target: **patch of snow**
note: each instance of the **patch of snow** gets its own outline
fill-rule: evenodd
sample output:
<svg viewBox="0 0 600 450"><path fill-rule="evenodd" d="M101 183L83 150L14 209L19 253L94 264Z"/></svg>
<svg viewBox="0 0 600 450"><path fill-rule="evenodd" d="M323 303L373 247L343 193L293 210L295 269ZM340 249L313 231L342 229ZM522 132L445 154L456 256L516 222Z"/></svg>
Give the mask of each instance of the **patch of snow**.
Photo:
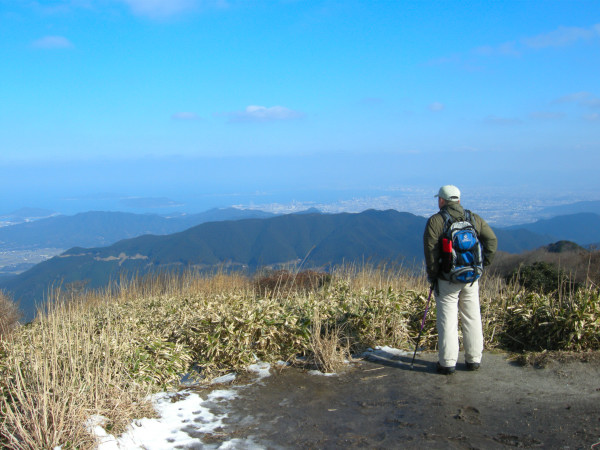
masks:
<svg viewBox="0 0 600 450"><path fill-rule="evenodd" d="M208 396L208 400L210 401L231 400L237 397L238 396L237 392L236 392L232 390L213 390Z"/></svg>
<svg viewBox="0 0 600 450"><path fill-rule="evenodd" d="M409 351L402 350L394 348L387 346L377 346L372 352L377 355L384 356L388 356L390 355L398 357L401 356L411 355L413 354Z"/></svg>
<svg viewBox="0 0 600 450"><path fill-rule="evenodd" d="M228 413L214 413L209 409L217 403L226 403L233 400L239 395L236 387L231 389L218 389L208 393L204 399L196 393L184 390L177 393L158 393L150 398L159 418L144 418L135 420L120 437L116 437L105 431L106 418L98 415L90 417L86 422L87 429L96 437L98 450L127 450L132 449L161 450L179 447L231 449L258 449L263 448L249 437L245 439L236 438L223 443L219 447L205 445L200 438L196 437L199 433L211 434L224 426L223 420L228 417ZM257 381L270 376L270 363L258 362L248 367L249 371L257 374ZM235 380L236 375L232 373L215 379L213 383L229 383Z"/></svg>
<svg viewBox="0 0 600 450"><path fill-rule="evenodd" d="M338 373L334 373L322 372L318 370L311 370L307 372L307 373L311 375L325 376L327 377L336 376L337 374Z"/></svg>
<svg viewBox="0 0 600 450"><path fill-rule="evenodd" d="M271 367L269 363L262 362L258 362L254 364L253 364L248 367L248 370L257 374L259 379L259 380L264 378L270 376L270 367Z"/></svg>
<svg viewBox="0 0 600 450"><path fill-rule="evenodd" d="M261 450L266 448L262 446L253 441L252 437L245 439L233 439L227 442L225 442L218 447L218 450L230 450L228 449L237 450Z"/></svg>
<svg viewBox="0 0 600 450"><path fill-rule="evenodd" d="M150 450L162 450L179 446L186 447L203 445L201 439L191 436L187 432L202 433L213 433L217 428L222 427L227 414L214 414L203 404L207 401L214 402L223 401L235 398L236 393L232 391L217 390L210 393L207 400L202 399L198 394L184 391L179 393L160 393L153 396L152 401L159 418L144 418L136 420L130 425L125 433L117 438L106 432L102 426L104 422L101 417L95 416L89 419L87 423L91 432L96 436L99 450L145 449Z"/></svg>
<svg viewBox="0 0 600 450"><path fill-rule="evenodd" d="M159 418L144 418L135 420L120 437L116 437L105 431L106 418L99 416L92 416L86 422L86 427L96 437L98 450L132 450L136 449L161 450L176 448L239 449L260 449L265 448L255 441L251 435L244 438L236 438L217 444L204 444L198 435L209 434L223 435L224 421L228 416L227 407L229 403L237 398L244 386L233 386L229 389L216 389L202 397L198 394L189 390L185 390L175 393L159 393L150 398ZM253 382L259 382L264 378L270 376L270 364L258 361L248 367L248 371L256 373L257 379ZM410 352L400 350L385 346L375 348L370 354L384 357L409 355ZM213 380L213 383L232 383L236 378L236 374L228 374ZM322 376L336 376L336 373L324 373L313 369L308 374ZM279 360L278 366L290 364ZM59 446L55 450L62 450Z"/></svg>
<svg viewBox="0 0 600 450"><path fill-rule="evenodd" d="M211 381L211 384L225 384L233 382L236 378L236 374L234 373L230 373L217 378L216 378Z"/></svg>

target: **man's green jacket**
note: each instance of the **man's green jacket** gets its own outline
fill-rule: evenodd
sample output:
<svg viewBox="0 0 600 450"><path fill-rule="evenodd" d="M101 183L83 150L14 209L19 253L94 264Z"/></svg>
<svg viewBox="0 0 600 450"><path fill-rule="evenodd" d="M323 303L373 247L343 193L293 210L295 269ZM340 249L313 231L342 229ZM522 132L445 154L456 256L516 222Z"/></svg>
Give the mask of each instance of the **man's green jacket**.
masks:
<svg viewBox="0 0 600 450"><path fill-rule="evenodd" d="M432 282L437 279L440 273L441 239L444 229L444 219L440 212L439 212L430 217L425 228L423 239L424 243L424 253L428 280ZM489 265L492 261L497 249L497 237L489 225L480 217L476 213L471 213L471 219L483 248L484 266ZM449 202L443 207L455 220L465 220L465 214L464 209L458 202Z"/></svg>

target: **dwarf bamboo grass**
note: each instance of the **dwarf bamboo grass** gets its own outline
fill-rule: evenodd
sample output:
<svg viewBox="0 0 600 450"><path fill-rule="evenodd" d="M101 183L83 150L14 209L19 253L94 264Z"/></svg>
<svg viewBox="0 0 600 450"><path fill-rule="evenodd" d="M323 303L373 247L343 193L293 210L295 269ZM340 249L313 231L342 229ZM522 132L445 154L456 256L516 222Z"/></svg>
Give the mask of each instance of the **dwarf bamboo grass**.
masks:
<svg viewBox="0 0 600 450"><path fill-rule="evenodd" d="M244 370L256 360L271 361L285 360L297 364L313 364L327 371L336 369L350 354L358 354L367 347L386 345L407 349L413 349L429 288L420 276L400 269L351 266L335 270L326 283L317 283L309 289L278 289L267 292L258 289L256 280L241 274L159 274L131 279L125 278L101 291L54 291L51 306L32 323L18 328L0 340L0 445L12 448L52 448L60 444L65 448L91 448L94 444L84 425L85 418L97 414L105 416L112 432L119 433L132 418L151 414L151 408L144 400L149 393L166 389L177 389L181 375L193 372L200 383L227 372ZM485 276L481 281L481 304L486 348L498 347L522 350L543 348L568 349L599 349L600 315L597 290L582 289L559 298L527 292L498 278ZM420 341L424 348L436 349L435 311L432 307Z"/></svg>

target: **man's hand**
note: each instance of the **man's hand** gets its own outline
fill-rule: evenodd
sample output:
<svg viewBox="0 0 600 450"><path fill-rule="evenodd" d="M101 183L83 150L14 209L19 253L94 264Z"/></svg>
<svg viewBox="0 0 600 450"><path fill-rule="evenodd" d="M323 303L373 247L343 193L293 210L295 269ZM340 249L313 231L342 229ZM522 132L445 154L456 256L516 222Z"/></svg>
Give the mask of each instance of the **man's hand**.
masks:
<svg viewBox="0 0 600 450"><path fill-rule="evenodd" d="M437 278L433 278L429 277L427 278L430 285L430 290L432 291L436 291L437 293L437 286L438 282Z"/></svg>

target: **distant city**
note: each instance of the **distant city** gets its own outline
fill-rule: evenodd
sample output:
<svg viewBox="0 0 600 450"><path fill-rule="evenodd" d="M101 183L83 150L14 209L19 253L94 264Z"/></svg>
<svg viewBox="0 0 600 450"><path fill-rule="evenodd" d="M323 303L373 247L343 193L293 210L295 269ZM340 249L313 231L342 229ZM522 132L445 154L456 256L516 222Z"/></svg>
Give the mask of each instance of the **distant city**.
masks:
<svg viewBox="0 0 600 450"><path fill-rule="evenodd" d="M600 195L597 190L570 192L566 192L558 196L524 190L520 192L508 188L501 190L484 189L480 191L472 192L464 191L462 204L480 215L491 225L502 227L534 222L547 216L542 212L546 207L564 205L582 201L600 200ZM394 194L369 197L360 197L328 203L312 202L305 202L246 204L234 205L242 209L255 209L279 214L294 213L313 208L325 213L354 212L360 212L369 209L385 210L392 209L417 215L427 217L437 212L437 201L433 196L433 191L419 188L397 190Z"/></svg>
<svg viewBox="0 0 600 450"><path fill-rule="evenodd" d="M69 215L91 211L117 211L141 214L157 214L167 217L204 212L211 209L233 207L240 209L258 210L278 214L298 213L312 208L324 213L359 212L369 209L385 210L392 209L427 217L437 211L437 201L434 196L438 189L431 186L407 187L378 187L340 191L313 188L297 192L261 192L241 194L210 194L198 195L192 192L171 193L170 197L136 197L116 194L88 195L77 198L54 198L44 202L44 209L24 207L16 211L7 211L0 215L0 227L47 218L60 214ZM600 201L600 191L595 188L562 190L557 186L550 186L544 191L540 187L518 186L493 187L461 186L463 206L477 213L493 226L502 227L534 222L548 216L543 209L585 201Z"/></svg>

